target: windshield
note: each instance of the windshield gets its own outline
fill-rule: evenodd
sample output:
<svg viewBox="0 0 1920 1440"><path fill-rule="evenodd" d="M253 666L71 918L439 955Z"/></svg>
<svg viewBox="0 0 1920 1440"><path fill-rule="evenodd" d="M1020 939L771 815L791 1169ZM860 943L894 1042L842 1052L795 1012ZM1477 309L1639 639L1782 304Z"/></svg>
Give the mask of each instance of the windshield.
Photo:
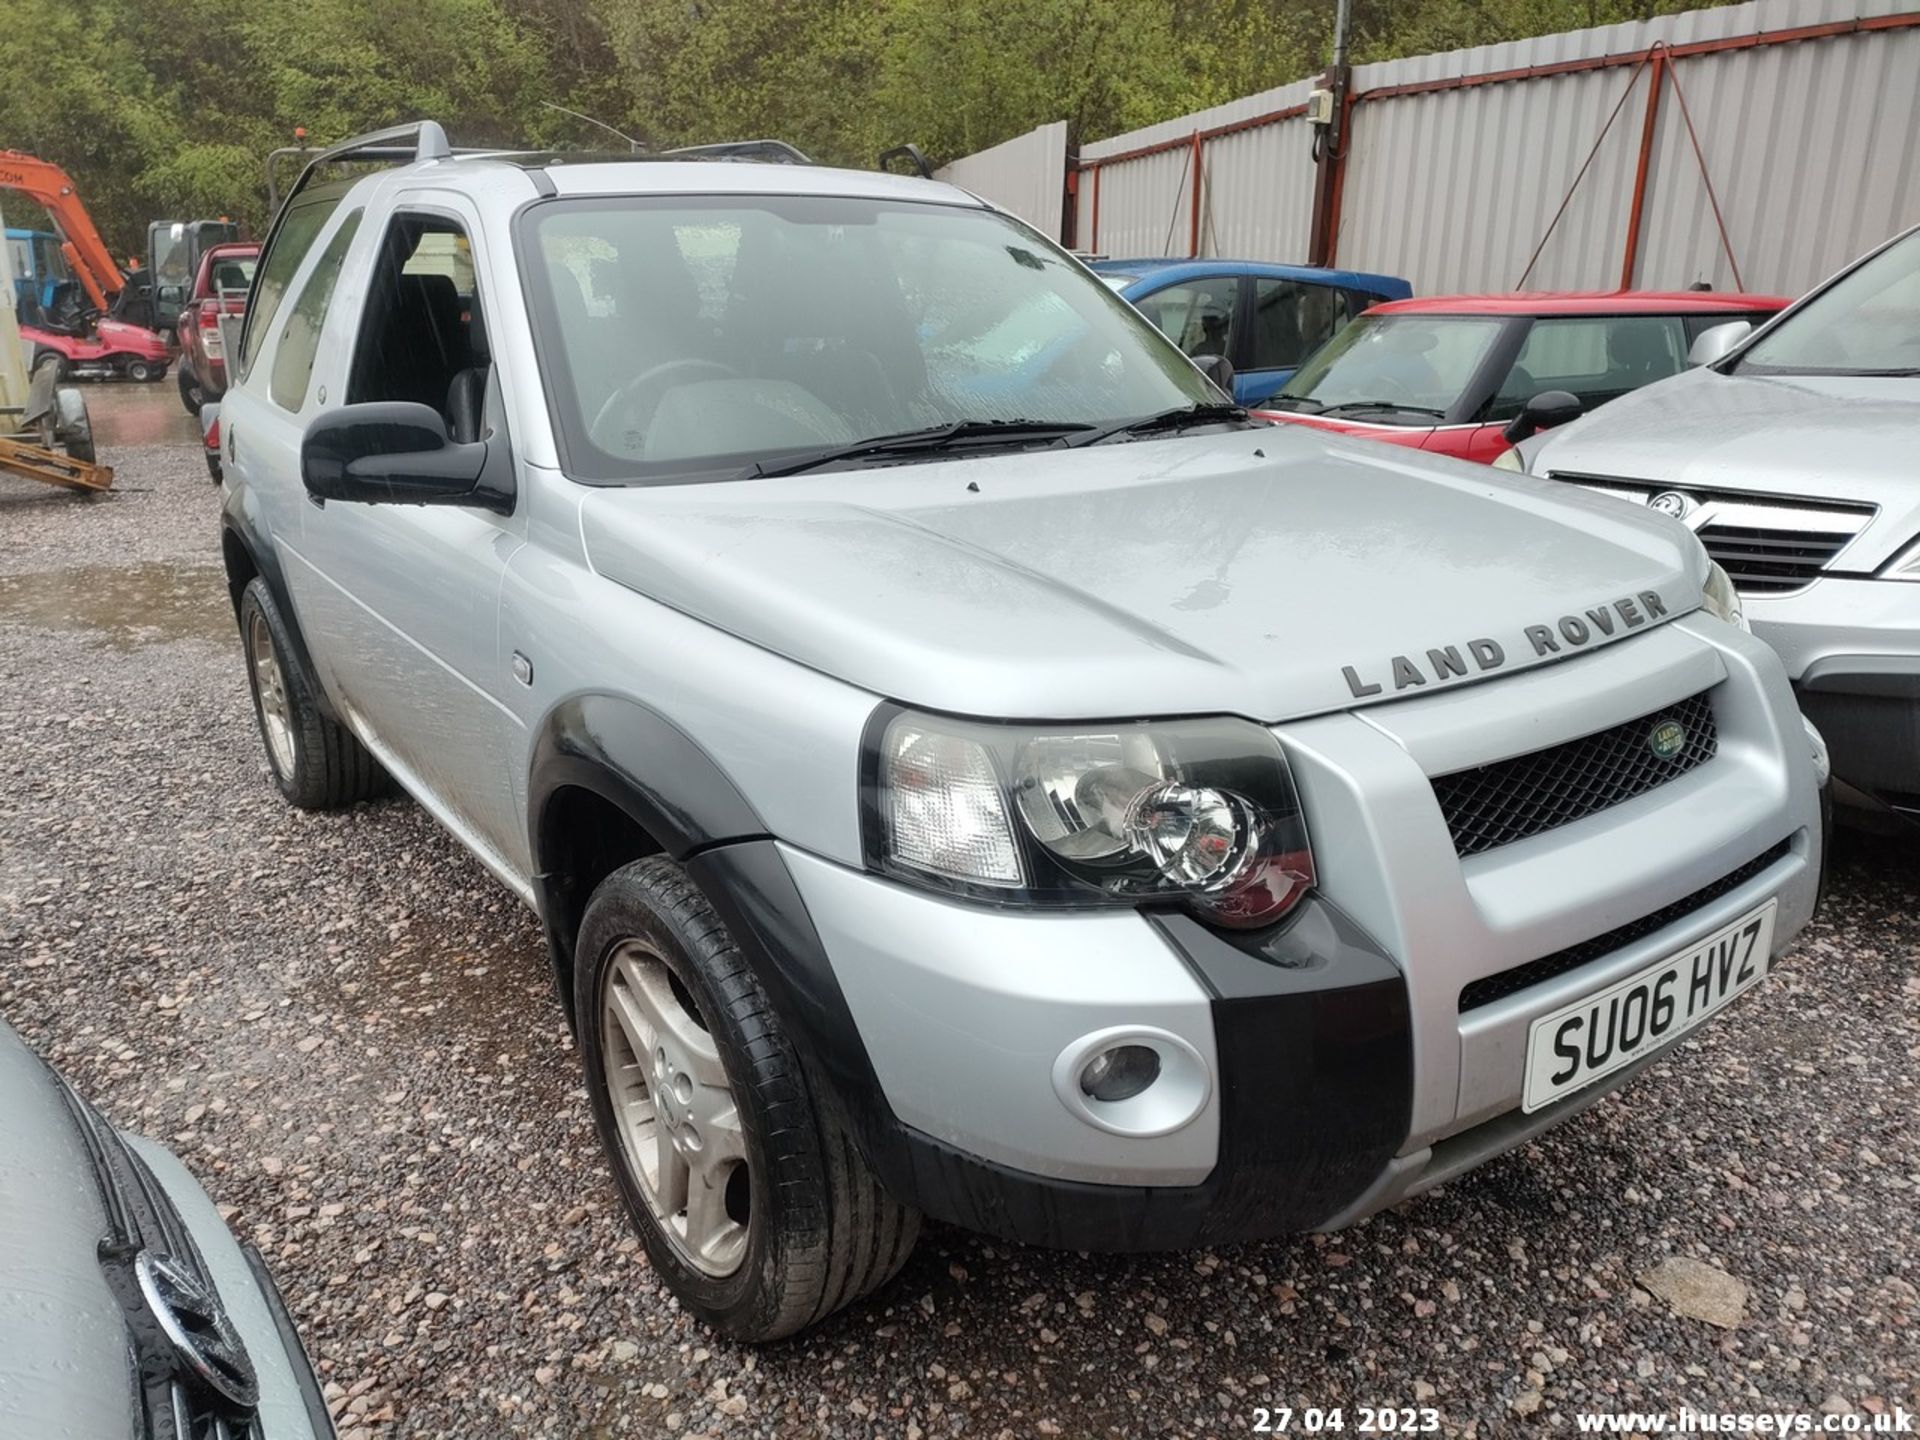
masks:
<svg viewBox="0 0 1920 1440"><path fill-rule="evenodd" d="M1867 375L1920 373L1920 232L1914 232L1859 266L1751 346L1738 360L1737 369L1758 373Z"/></svg>
<svg viewBox="0 0 1920 1440"><path fill-rule="evenodd" d="M1208 382L1126 303L1021 224L984 209L839 197L659 197L556 201L531 208L520 234L542 364L570 473L586 481L666 480L737 475L773 457L947 425L1016 421L1099 426L1220 399Z"/></svg>
<svg viewBox="0 0 1920 1440"><path fill-rule="evenodd" d="M1364 315L1341 330L1310 357L1269 404L1270 408L1315 413L1338 410L1348 413L1370 412L1367 418L1390 424L1428 424L1452 411L1508 322L1498 317L1464 317L1417 314Z"/></svg>

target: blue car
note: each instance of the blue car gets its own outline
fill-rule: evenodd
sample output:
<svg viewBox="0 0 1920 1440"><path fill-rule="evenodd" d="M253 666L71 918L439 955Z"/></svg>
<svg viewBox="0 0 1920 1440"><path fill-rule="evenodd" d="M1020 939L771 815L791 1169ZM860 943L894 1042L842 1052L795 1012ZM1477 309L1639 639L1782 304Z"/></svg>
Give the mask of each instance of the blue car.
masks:
<svg viewBox="0 0 1920 1440"><path fill-rule="evenodd" d="M1304 359L1352 319L1377 302L1412 297L1412 286L1402 278L1361 272L1261 262L1218 259L1161 258L1132 260L1104 259L1089 263L1095 272L1191 356L1223 355L1234 365L1236 401L1249 406L1263 403L1281 388Z"/></svg>

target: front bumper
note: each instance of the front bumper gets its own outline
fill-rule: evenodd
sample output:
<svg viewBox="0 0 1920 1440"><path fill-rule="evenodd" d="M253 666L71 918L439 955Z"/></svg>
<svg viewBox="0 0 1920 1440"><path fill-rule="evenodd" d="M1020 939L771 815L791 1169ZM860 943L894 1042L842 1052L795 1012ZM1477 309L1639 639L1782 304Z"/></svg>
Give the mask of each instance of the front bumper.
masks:
<svg viewBox="0 0 1920 1440"><path fill-rule="evenodd" d="M1771 898L1777 901L1776 955L1813 913L1821 859L1820 799L1803 725L1780 667L1753 637L1690 616L1635 641L1491 684L1278 728L1312 825L1322 886L1282 928L1233 938L1176 913L998 910L944 899L764 840L702 852L689 865L749 954L884 1186L937 1218L1021 1242L1094 1250L1178 1249L1340 1225L1437 1184L1574 1114L1665 1053L1663 1048L1532 1115L1519 1109L1530 1023L1675 953ZM1557 744L1708 690L1720 741L1714 758L1647 793L1557 829L1464 859L1455 853L1429 777ZM1120 1135L1091 1124L1059 1093L1059 1064L1083 1039L1118 1027L1148 1028L1176 1038L1210 1069L1213 1084L1187 1124L1162 1135ZM1549 963L1573 947L1598 945L1574 964Z"/></svg>
<svg viewBox="0 0 1920 1440"><path fill-rule="evenodd" d="M1779 653L1796 688L1802 708L1826 738L1832 758L1836 798L1853 808L1880 810L1920 822L1920 583L1825 575L1803 591L1780 597L1750 596L1742 603L1755 633Z"/></svg>

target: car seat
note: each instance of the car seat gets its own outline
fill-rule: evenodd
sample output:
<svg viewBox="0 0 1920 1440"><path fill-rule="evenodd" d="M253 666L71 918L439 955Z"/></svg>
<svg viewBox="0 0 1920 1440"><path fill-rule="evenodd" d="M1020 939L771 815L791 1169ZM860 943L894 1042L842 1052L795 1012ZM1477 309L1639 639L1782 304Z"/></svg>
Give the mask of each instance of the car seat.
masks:
<svg viewBox="0 0 1920 1440"><path fill-rule="evenodd" d="M446 403L450 438L456 443L471 443L484 437L484 406L491 369L491 356L482 312L477 295L470 309L466 340L470 364L455 375L448 389Z"/></svg>
<svg viewBox="0 0 1920 1440"><path fill-rule="evenodd" d="M1613 380L1626 382L1620 389L1635 388L1676 373L1678 368L1670 336L1664 327L1639 323L1623 323L1610 326L1607 331L1607 353Z"/></svg>

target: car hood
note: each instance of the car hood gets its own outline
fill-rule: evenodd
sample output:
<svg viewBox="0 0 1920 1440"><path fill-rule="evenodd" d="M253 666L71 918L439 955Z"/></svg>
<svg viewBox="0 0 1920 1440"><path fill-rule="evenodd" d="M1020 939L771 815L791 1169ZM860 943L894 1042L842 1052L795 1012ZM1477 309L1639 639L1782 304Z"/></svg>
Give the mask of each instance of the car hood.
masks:
<svg viewBox="0 0 1920 1440"><path fill-rule="evenodd" d="M1423 448L1437 431L1434 425L1395 426L1332 418L1297 412L1257 410L1258 418L1276 423L1299 425L1416 449Z"/></svg>
<svg viewBox="0 0 1920 1440"><path fill-rule="evenodd" d="M11 1030L0 1024L0 1200L0 1414L10 1435L125 1435L131 1430L132 1398L127 1321L101 1270L97 1249L109 1229L88 1149L58 1082Z"/></svg>
<svg viewBox="0 0 1920 1440"><path fill-rule="evenodd" d="M1916 481L1913 458L1920 449L1920 377L1752 376L1696 369L1625 396L1549 437L1529 467L1537 473L1643 480L1682 490L1733 490L1872 504L1878 516L1848 554L1850 568L1873 568L1920 532L1920 481Z"/></svg>
<svg viewBox="0 0 1920 1440"><path fill-rule="evenodd" d="M885 697L954 713L1039 719L1229 712L1271 722L1455 685L1564 657L1574 646L1538 654L1525 629L1574 619L1587 647L1616 642L1644 621L1643 593L1674 616L1699 603L1698 547L1676 523L1583 491L1341 439L1298 426L720 484L596 489L582 500L582 536L598 573L722 630ZM1465 661L1468 677L1436 678L1449 646ZM1633 620L1603 608L1627 599Z"/></svg>

